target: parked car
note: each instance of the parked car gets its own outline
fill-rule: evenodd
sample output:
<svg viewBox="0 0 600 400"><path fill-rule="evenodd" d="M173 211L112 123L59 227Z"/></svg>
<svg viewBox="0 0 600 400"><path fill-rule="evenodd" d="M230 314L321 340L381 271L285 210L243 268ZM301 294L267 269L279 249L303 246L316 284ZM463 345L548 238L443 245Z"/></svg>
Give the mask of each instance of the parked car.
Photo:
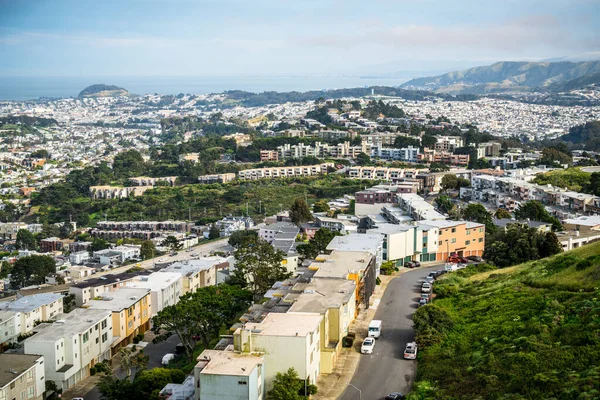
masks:
<svg viewBox="0 0 600 400"><path fill-rule="evenodd" d="M421 307L428 304L428 300L424 298L420 298L418 302L418 307Z"/></svg>
<svg viewBox="0 0 600 400"><path fill-rule="evenodd" d="M199 254L195 252L194 252L190 255L193 257L197 257Z"/></svg>
<svg viewBox="0 0 600 400"><path fill-rule="evenodd" d="M425 299L429 302L431 299L431 294L429 293L421 293L420 297Z"/></svg>
<svg viewBox="0 0 600 400"><path fill-rule="evenodd" d="M366 337L368 338L365 338L361 346L361 353L364 354L372 354L375 344L375 339L370 337Z"/></svg>
<svg viewBox="0 0 600 400"><path fill-rule="evenodd" d="M405 263L404 262L404 267L409 268L415 268L416 266L416 264L414 262L410 261Z"/></svg>
<svg viewBox="0 0 600 400"><path fill-rule="evenodd" d="M459 262L462 263L468 263L468 259L464 257L458 257Z"/></svg>
<svg viewBox="0 0 600 400"><path fill-rule="evenodd" d="M171 361L175 358L175 354L172 353L168 353L164 355L162 359L162 365L168 365L170 361Z"/></svg>
<svg viewBox="0 0 600 400"><path fill-rule="evenodd" d="M432 288L432 285L429 283L426 282L422 284L421 292L422 291L424 293L430 293Z"/></svg>
<svg viewBox="0 0 600 400"><path fill-rule="evenodd" d="M417 346L416 342L411 342L406 345L404 353L404 358L407 359L416 359L417 355L418 346Z"/></svg>
<svg viewBox="0 0 600 400"><path fill-rule="evenodd" d="M475 262L482 262L482 258L479 256L470 256L466 258L469 260Z"/></svg>
<svg viewBox="0 0 600 400"><path fill-rule="evenodd" d="M425 282L432 284L435 281L434 277L430 276L428 276L425 278Z"/></svg>
<svg viewBox="0 0 600 400"><path fill-rule="evenodd" d="M466 263L462 263L457 265L457 269L464 269L468 266L467 265Z"/></svg>
<svg viewBox="0 0 600 400"><path fill-rule="evenodd" d="M457 270L458 264L454 263L447 263L444 267L445 272L452 272Z"/></svg>
<svg viewBox="0 0 600 400"><path fill-rule="evenodd" d="M446 271L444 270L437 270L433 272L436 278L446 273Z"/></svg>
<svg viewBox="0 0 600 400"><path fill-rule="evenodd" d="M415 266L416 267L420 267L421 265L419 261L413 261L413 263Z"/></svg>
<svg viewBox="0 0 600 400"><path fill-rule="evenodd" d="M392 392L385 397L385 400L401 400L405 399L405 397L403 393L399 392Z"/></svg>

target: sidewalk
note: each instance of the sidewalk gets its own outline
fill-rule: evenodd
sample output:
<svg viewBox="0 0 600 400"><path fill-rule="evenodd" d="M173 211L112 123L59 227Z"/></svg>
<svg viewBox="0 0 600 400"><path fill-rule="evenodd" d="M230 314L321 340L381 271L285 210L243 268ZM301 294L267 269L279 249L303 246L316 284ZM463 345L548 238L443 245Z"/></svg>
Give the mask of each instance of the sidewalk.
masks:
<svg viewBox="0 0 600 400"><path fill-rule="evenodd" d="M61 398L69 400L73 398L82 397L90 397L86 395L96 388L101 378L104 374L95 374L97 375L87 377L87 378L79 382L72 387L62 393Z"/></svg>
<svg viewBox="0 0 600 400"><path fill-rule="evenodd" d="M409 271L409 269L401 267L399 271L393 275L380 275L381 284L376 286L375 292L370 299L370 305L368 310L362 309L355 321L349 328L349 331L355 333L356 337L352 348L346 348L342 347L335 366L334 372L330 374L321 374L317 381L318 393L311 397L315 400L336 400L344 391L351 380L358 365L360 358L360 347L364 338L366 337L369 323L373 319L379 303L390 281L397 276L405 272Z"/></svg>

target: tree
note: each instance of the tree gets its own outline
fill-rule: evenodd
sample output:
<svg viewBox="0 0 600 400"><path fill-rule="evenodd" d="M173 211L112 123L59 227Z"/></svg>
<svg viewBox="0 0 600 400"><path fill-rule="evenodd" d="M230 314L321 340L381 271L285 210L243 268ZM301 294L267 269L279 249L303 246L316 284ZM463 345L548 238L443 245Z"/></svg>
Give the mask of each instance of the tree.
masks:
<svg viewBox="0 0 600 400"><path fill-rule="evenodd" d="M71 233L73 229L73 228L72 224L69 222L65 222L60 226L59 231L59 237L62 238L68 238Z"/></svg>
<svg viewBox="0 0 600 400"><path fill-rule="evenodd" d="M237 247L238 246L245 241L247 237L251 236L256 237L258 236L258 232L255 230L242 230L240 231L236 231L232 233L228 240L228 244L233 247Z"/></svg>
<svg viewBox="0 0 600 400"><path fill-rule="evenodd" d="M439 195L441 196L436 197L435 202L439 210L443 213L449 213L453 206L453 204L451 200L448 196L444 195Z"/></svg>
<svg viewBox="0 0 600 400"><path fill-rule="evenodd" d="M325 200L319 200L313 204L313 211L316 213L322 212L326 212L330 210L330 206L328 204Z"/></svg>
<svg viewBox="0 0 600 400"><path fill-rule="evenodd" d="M253 294L239 287L222 284L217 286L203 287L192 293L188 293L181 297L179 302L174 305L166 307L152 318L153 331L157 334L153 342L157 343L166 340L173 334L177 335L184 348L189 359L193 362L195 337L199 337L206 349L212 340L217 337L224 324L232 322L237 313L246 309L250 303Z"/></svg>
<svg viewBox="0 0 600 400"><path fill-rule="evenodd" d="M163 246L170 248L171 251L175 251L180 249L183 246L175 236L169 235L163 240L162 245Z"/></svg>
<svg viewBox="0 0 600 400"><path fill-rule="evenodd" d="M248 286L256 298L262 296L277 281L289 278L291 274L281 263L283 259L286 255L280 250L276 250L267 242L257 237L248 237L236 250L234 254L236 262L235 270L233 274L243 278L248 282Z"/></svg>
<svg viewBox="0 0 600 400"><path fill-rule="evenodd" d="M591 174L590 178L590 182L588 186L585 189L586 192L597 196L600 196L600 172L595 172Z"/></svg>
<svg viewBox="0 0 600 400"><path fill-rule="evenodd" d="M113 163L113 173L118 178L128 178L143 175L146 171L146 165L140 153L136 150L128 150L115 155Z"/></svg>
<svg viewBox="0 0 600 400"><path fill-rule="evenodd" d="M424 147L430 148L434 147L437 142L437 140L435 136L427 134L425 134L421 139L421 145Z"/></svg>
<svg viewBox="0 0 600 400"><path fill-rule="evenodd" d="M505 209L501 208L500 208L494 213L495 218L500 219L510 219L512 218L512 214Z"/></svg>
<svg viewBox="0 0 600 400"><path fill-rule="evenodd" d="M563 248L557 236L554 232L547 232L544 234L539 233L538 243L538 247L539 253L542 258L557 254L563 252Z"/></svg>
<svg viewBox="0 0 600 400"><path fill-rule="evenodd" d="M289 368L286 373L277 373L273 383L272 389L267 392L267 400L301 400L305 397L300 395L300 392L303 388L303 381L299 379L298 374L294 368Z"/></svg>
<svg viewBox="0 0 600 400"><path fill-rule="evenodd" d="M293 223L299 226L304 223L312 220L312 215L309 207L305 200L300 198L297 198L292 205L290 209L289 215Z"/></svg>
<svg viewBox="0 0 600 400"><path fill-rule="evenodd" d="M32 233L28 230L24 229L20 229L17 233L15 245L16 249L29 250L35 250L37 247L37 242L34 237Z"/></svg>
<svg viewBox="0 0 600 400"><path fill-rule="evenodd" d="M447 174L442 177L441 184L442 189L446 190L450 189L454 189L456 188L458 183L458 179L456 175L452 174Z"/></svg>
<svg viewBox="0 0 600 400"><path fill-rule="evenodd" d="M45 221L42 225L42 231L40 235L41 238L45 238L56 237L60 235L60 229L57 225L53 224L49 224Z"/></svg>
<svg viewBox="0 0 600 400"><path fill-rule="evenodd" d="M415 147L419 147L421 144L420 140L412 137L402 136L397 136L394 141L394 147L399 148L405 148L409 146Z"/></svg>
<svg viewBox="0 0 600 400"><path fill-rule="evenodd" d="M212 240L215 239L220 238L220 231L216 224L212 224L210 228L208 239Z"/></svg>
<svg viewBox="0 0 600 400"><path fill-rule="evenodd" d="M430 164L429 171L432 172L445 172L450 170L450 168L448 165L441 163L437 162L433 162Z"/></svg>
<svg viewBox="0 0 600 400"><path fill-rule="evenodd" d="M136 400L159 399L158 393L168 384L171 383L181 384L185 379L186 375L181 369L163 368L154 368L150 370L141 370L136 376L133 382L136 394Z"/></svg>
<svg viewBox="0 0 600 400"><path fill-rule="evenodd" d="M109 400L136 399L136 394L134 384L128 379L120 379L112 375L105 375L101 377L98 387L101 394L101 400Z"/></svg>
<svg viewBox="0 0 600 400"><path fill-rule="evenodd" d="M91 256L94 252L106 249L108 249L111 247L110 243L105 240L101 238L97 238L95 237L88 249L88 250Z"/></svg>
<svg viewBox="0 0 600 400"><path fill-rule="evenodd" d="M483 205L470 203L464 210L462 215L464 219L480 223L486 225L486 233L491 233L495 232L497 228L493 222L491 214L487 211Z"/></svg>
<svg viewBox="0 0 600 400"><path fill-rule="evenodd" d="M11 284L16 288L20 288L25 286L41 284L45 282L45 277L49 274L56 272L56 264L53 258L48 256L32 255L33 256L22 257L15 262L11 273Z"/></svg>
<svg viewBox="0 0 600 400"><path fill-rule="evenodd" d="M304 243L297 246L297 250L300 255L305 259L313 259L325 251L328 245L335 236L339 236L340 234L331 230L327 228L320 228L315 234L309 241L308 243Z"/></svg>
<svg viewBox="0 0 600 400"><path fill-rule="evenodd" d="M149 240L146 240L142 242L140 251L140 255L143 260L145 260L153 258L156 252L156 247L153 241Z"/></svg>
<svg viewBox="0 0 600 400"><path fill-rule="evenodd" d="M515 218L519 220L524 220L529 219L535 221L547 222L552 224L552 231L561 231L563 228L558 218L551 216L545 208L543 204L539 201L533 200L520 205L518 209L515 212Z"/></svg>
<svg viewBox="0 0 600 400"><path fill-rule="evenodd" d="M141 350L138 352L134 352L132 348L124 347L119 349L118 353L120 365L124 370L128 379L131 375L132 368L136 368L139 370L143 370L148 363L149 357L143 354Z"/></svg>
<svg viewBox="0 0 600 400"><path fill-rule="evenodd" d="M366 166L370 164L371 162L371 157L365 153L363 152L362 152L357 155L356 160L357 164L361 166Z"/></svg>

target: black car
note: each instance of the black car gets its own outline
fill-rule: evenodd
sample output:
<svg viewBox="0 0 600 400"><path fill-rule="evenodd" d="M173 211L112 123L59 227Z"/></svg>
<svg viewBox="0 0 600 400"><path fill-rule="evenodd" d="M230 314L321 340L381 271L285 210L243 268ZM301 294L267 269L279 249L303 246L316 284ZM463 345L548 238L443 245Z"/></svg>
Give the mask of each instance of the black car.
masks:
<svg viewBox="0 0 600 400"><path fill-rule="evenodd" d="M415 262L410 261L405 263L404 262L404 267L409 268L414 268L416 267Z"/></svg>
<svg viewBox="0 0 600 400"><path fill-rule="evenodd" d="M385 397L385 400L401 400L405 398L405 396L400 392L392 392Z"/></svg>
<svg viewBox="0 0 600 400"><path fill-rule="evenodd" d="M470 256L466 258L469 260L475 262L481 262L482 260L483 259L479 256Z"/></svg>
<svg viewBox="0 0 600 400"><path fill-rule="evenodd" d="M415 266L416 267L420 267L421 265L419 261L413 261L413 263Z"/></svg>

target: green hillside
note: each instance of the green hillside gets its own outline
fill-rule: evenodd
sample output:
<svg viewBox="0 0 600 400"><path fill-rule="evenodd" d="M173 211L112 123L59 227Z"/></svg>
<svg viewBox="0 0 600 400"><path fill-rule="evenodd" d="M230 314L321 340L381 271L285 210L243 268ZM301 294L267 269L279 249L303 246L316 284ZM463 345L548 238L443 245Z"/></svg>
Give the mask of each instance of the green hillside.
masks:
<svg viewBox="0 0 600 400"><path fill-rule="evenodd" d="M500 270L484 265L445 275L434 285L438 297L432 304L418 309L414 317L417 340L421 346L417 378L411 398L434 399L600 399L600 241L550 258Z"/></svg>
<svg viewBox="0 0 600 400"><path fill-rule="evenodd" d="M98 84L94 84L87 87L80 92L78 96L79 98L92 97L111 97L126 96L129 92L123 88L113 85Z"/></svg>

